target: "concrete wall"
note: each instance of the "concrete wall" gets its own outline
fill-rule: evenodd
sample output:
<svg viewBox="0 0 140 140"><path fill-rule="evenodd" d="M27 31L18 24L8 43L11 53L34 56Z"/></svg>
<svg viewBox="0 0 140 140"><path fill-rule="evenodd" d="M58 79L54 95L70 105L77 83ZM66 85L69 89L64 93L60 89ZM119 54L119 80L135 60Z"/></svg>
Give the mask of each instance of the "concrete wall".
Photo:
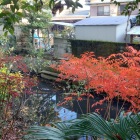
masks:
<svg viewBox="0 0 140 140"><path fill-rule="evenodd" d="M75 35L76 39L85 40L93 40L108 41L115 42L116 40L116 26L111 26L112 25L108 26L76 26L75 29Z"/></svg>
<svg viewBox="0 0 140 140"><path fill-rule="evenodd" d="M125 24L118 25L116 28L116 41L119 42L124 42L125 44L125 40L126 32L127 23L123 23ZM127 36L126 41L126 42L130 42L130 40L129 36ZM127 29L127 32L130 28L130 21Z"/></svg>

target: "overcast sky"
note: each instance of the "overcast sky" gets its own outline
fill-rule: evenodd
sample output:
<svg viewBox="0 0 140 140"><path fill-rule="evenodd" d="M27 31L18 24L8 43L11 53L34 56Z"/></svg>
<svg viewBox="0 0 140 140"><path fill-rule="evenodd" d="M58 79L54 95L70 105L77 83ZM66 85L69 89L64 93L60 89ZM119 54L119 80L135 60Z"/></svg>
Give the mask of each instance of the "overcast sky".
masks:
<svg viewBox="0 0 140 140"><path fill-rule="evenodd" d="M83 6L84 9L88 9L91 8L87 5L85 5L85 0L79 0L79 1Z"/></svg>

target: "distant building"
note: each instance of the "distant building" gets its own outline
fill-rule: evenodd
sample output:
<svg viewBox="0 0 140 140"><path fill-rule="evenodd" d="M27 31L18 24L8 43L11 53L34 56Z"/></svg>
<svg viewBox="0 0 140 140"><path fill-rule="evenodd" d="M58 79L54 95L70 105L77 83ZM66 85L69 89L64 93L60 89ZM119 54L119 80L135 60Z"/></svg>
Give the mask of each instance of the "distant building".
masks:
<svg viewBox="0 0 140 140"><path fill-rule="evenodd" d="M76 9L74 12L75 13L72 13L72 9L71 8L67 9L64 9L60 14L58 11L56 15L52 17L52 21L65 22L70 23L74 23L81 20L89 17L90 14L89 11L90 13L89 6L86 6L86 9L85 7Z"/></svg>
<svg viewBox="0 0 140 140"><path fill-rule="evenodd" d="M129 2L135 1L133 0L117 0L117 2L120 2L120 6L116 5L111 2L111 0L102 0L104 1L100 0L85 0L86 4L90 6L90 15L91 17L96 16L116 16L121 15L121 14L124 9L125 5ZM135 9L132 13L132 15L134 15L138 14L138 12L140 8L140 3L137 8L138 9Z"/></svg>
<svg viewBox="0 0 140 140"><path fill-rule="evenodd" d="M129 36L130 34L130 43L135 44L140 44L140 26L134 26L134 27L130 29L127 33Z"/></svg>
<svg viewBox="0 0 140 140"><path fill-rule="evenodd" d="M126 30L128 17L124 16L118 16L114 17L110 16L108 17L98 17L88 18L75 23L74 25L75 27L75 38L81 40L90 40L103 41L116 42L120 42L124 43L125 42ZM131 26L129 20L129 24L127 29L130 30ZM130 41L129 36L128 37L126 41L128 42ZM135 16L131 16L131 18L133 17Z"/></svg>

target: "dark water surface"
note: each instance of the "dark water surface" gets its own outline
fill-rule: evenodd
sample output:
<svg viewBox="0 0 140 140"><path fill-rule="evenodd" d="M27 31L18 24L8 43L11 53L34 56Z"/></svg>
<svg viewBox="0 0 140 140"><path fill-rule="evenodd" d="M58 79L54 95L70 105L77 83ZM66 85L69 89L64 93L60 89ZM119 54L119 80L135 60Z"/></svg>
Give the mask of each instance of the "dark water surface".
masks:
<svg viewBox="0 0 140 140"><path fill-rule="evenodd" d="M62 84L53 81L41 79L40 80L37 90L35 91L43 97L42 102L43 106L47 106L46 107L50 104L48 103L51 102L51 106L53 106L54 110L55 111L57 116L61 121L70 120L77 118L82 114L86 114L87 112L87 100L86 98L81 101L76 101L78 100L73 101L72 104L70 104L62 106L57 106L58 103L61 102L64 97L63 92L64 94L66 85ZM115 118L117 113L120 109L125 110L126 110L129 108L129 104L122 104L125 102L121 101L120 100L118 104L116 100L113 100L111 105L110 112L110 116L111 118ZM101 105L99 105L95 107L94 108L90 107L90 112L96 112L96 111L101 114L101 116L106 118L107 102L105 102ZM102 99L103 99L103 95L97 95L97 93L94 97L94 99L90 98L89 103L90 101L90 106L94 103ZM99 112L97 111L98 109L99 111ZM94 93L93 94L94 96ZM122 106L123 105L123 108Z"/></svg>
<svg viewBox="0 0 140 140"><path fill-rule="evenodd" d="M62 121L70 120L78 118L77 117L77 113L71 109L68 108L72 108L70 106L64 107L65 106L61 107L63 106L57 106L57 103L61 102L63 98L63 96L65 85L63 84L58 83L53 81L41 79L38 81L40 81L36 90L36 93L40 95L41 97L42 95L42 106L46 106L46 108L49 104L50 101L52 106L53 106L54 110L55 111L57 116L54 117L57 117Z"/></svg>

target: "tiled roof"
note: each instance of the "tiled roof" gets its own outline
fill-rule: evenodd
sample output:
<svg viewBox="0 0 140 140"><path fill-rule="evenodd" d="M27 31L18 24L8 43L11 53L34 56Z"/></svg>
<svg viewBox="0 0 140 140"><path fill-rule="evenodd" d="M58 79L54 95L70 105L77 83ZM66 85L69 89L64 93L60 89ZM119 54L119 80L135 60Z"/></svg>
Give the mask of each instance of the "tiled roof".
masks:
<svg viewBox="0 0 140 140"><path fill-rule="evenodd" d="M122 24L126 22L127 22L128 18L127 16L113 16L115 17L111 16L107 16L109 17L97 17L87 18L83 20L79 21L74 24L76 26L81 26L90 25L88 26L95 25L117 25ZM134 17L133 15L132 17Z"/></svg>

